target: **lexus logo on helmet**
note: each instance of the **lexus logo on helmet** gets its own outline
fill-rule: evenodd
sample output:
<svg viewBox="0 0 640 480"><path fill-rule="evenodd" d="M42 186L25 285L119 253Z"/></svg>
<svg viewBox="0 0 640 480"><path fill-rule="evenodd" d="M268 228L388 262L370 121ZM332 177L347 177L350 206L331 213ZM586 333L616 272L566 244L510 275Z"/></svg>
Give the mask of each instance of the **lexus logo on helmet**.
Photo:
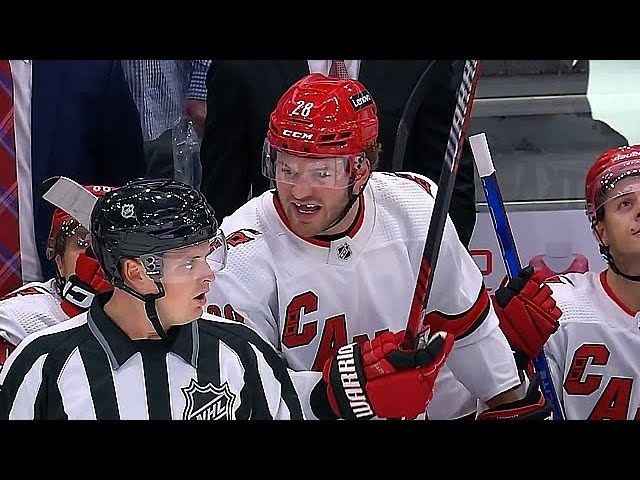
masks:
<svg viewBox="0 0 640 480"><path fill-rule="evenodd" d="M284 128L282 132L283 136L288 137L305 140L310 140L313 138L313 134L311 133L300 132L296 131L292 131Z"/></svg>
<svg viewBox="0 0 640 480"><path fill-rule="evenodd" d="M373 100L371 96L368 91L364 90L364 91L358 93L350 97L350 101L356 111L358 111L363 108L369 105L373 104Z"/></svg>

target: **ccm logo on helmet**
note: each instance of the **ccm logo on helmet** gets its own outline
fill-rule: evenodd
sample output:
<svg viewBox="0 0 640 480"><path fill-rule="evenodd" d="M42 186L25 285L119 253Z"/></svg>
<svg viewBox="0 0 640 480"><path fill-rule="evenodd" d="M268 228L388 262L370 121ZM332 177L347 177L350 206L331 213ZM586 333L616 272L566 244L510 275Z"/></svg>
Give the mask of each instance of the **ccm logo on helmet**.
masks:
<svg viewBox="0 0 640 480"><path fill-rule="evenodd" d="M357 111L373 103L371 95L366 90L350 97L350 101L356 111Z"/></svg>
<svg viewBox="0 0 640 480"><path fill-rule="evenodd" d="M306 140L310 140L314 137L312 133L307 133L295 131L287 130L289 129L284 129L282 132L283 136L289 137Z"/></svg>

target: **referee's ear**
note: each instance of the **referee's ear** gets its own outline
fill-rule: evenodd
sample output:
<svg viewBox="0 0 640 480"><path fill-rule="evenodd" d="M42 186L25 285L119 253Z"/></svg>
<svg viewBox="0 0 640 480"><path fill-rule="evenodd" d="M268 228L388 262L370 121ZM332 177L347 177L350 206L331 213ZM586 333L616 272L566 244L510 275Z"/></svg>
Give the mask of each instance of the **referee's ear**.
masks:
<svg viewBox="0 0 640 480"><path fill-rule="evenodd" d="M152 293L156 292L155 284L147 275L141 262L136 259L127 258L127 259L122 260L122 264L121 269L124 282L137 291L143 294Z"/></svg>

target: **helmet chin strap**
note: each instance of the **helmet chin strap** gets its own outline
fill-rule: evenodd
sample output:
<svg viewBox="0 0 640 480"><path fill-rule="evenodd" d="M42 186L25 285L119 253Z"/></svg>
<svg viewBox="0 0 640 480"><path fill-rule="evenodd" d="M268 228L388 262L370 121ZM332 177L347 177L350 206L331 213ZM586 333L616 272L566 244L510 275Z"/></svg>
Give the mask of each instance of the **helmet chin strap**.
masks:
<svg viewBox="0 0 640 480"><path fill-rule="evenodd" d="M367 183L369 178L365 181L357 194L354 194L355 179L354 177L354 182L348 186L348 200L346 205L341 214L327 227L322 231L324 232L332 228L339 223L345 218L356 201L362 194Z"/></svg>
<svg viewBox="0 0 640 480"><path fill-rule="evenodd" d="M606 261L613 272L631 281L640 282L640 275L630 275L622 272L616 264L608 246L605 245L594 226L592 226L593 230L599 241L599 250L601 255Z"/></svg>
<svg viewBox="0 0 640 480"><path fill-rule="evenodd" d="M340 215L328 226L322 231L324 232L332 228L336 225L340 223L347 215L349 211L356 201L360 195L360 193L354 195L353 191L354 189L354 184L350 184L348 188L348 201L345 207L342 211Z"/></svg>
<svg viewBox="0 0 640 480"><path fill-rule="evenodd" d="M160 281L154 281L158 289L158 293L145 295L138 292L122 282L123 281L118 280L116 286L120 288L136 298L144 302L145 311L154 329L161 339L167 340L168 336L161 323L157 312L156 303L157 300L165 296L165 289Z"/></svg>
<svg viewBox="0 0 640 480"><path fill-rule="evenodd" d="M54 260L54 267L55 271L54 278L55 276L54 284L57 289L59 294L62 295L63 290L64 292L64 287L66 283L66 279L60 272L57 265Z"/></svg>

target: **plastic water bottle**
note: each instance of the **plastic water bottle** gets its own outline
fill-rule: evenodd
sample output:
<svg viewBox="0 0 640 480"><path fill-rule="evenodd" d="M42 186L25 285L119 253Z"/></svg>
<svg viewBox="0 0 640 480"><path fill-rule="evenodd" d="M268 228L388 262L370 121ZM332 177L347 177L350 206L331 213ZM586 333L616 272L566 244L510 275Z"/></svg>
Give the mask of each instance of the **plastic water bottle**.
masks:
<svg viewBox="0 0 640 480"><path fill-rule="evenodd" d="M201 167L200 160L200 140L197 135L191 120L186 117L182 116L173 127L172 134L174 170L174 180L199 188L200 184Z"/></svg>

